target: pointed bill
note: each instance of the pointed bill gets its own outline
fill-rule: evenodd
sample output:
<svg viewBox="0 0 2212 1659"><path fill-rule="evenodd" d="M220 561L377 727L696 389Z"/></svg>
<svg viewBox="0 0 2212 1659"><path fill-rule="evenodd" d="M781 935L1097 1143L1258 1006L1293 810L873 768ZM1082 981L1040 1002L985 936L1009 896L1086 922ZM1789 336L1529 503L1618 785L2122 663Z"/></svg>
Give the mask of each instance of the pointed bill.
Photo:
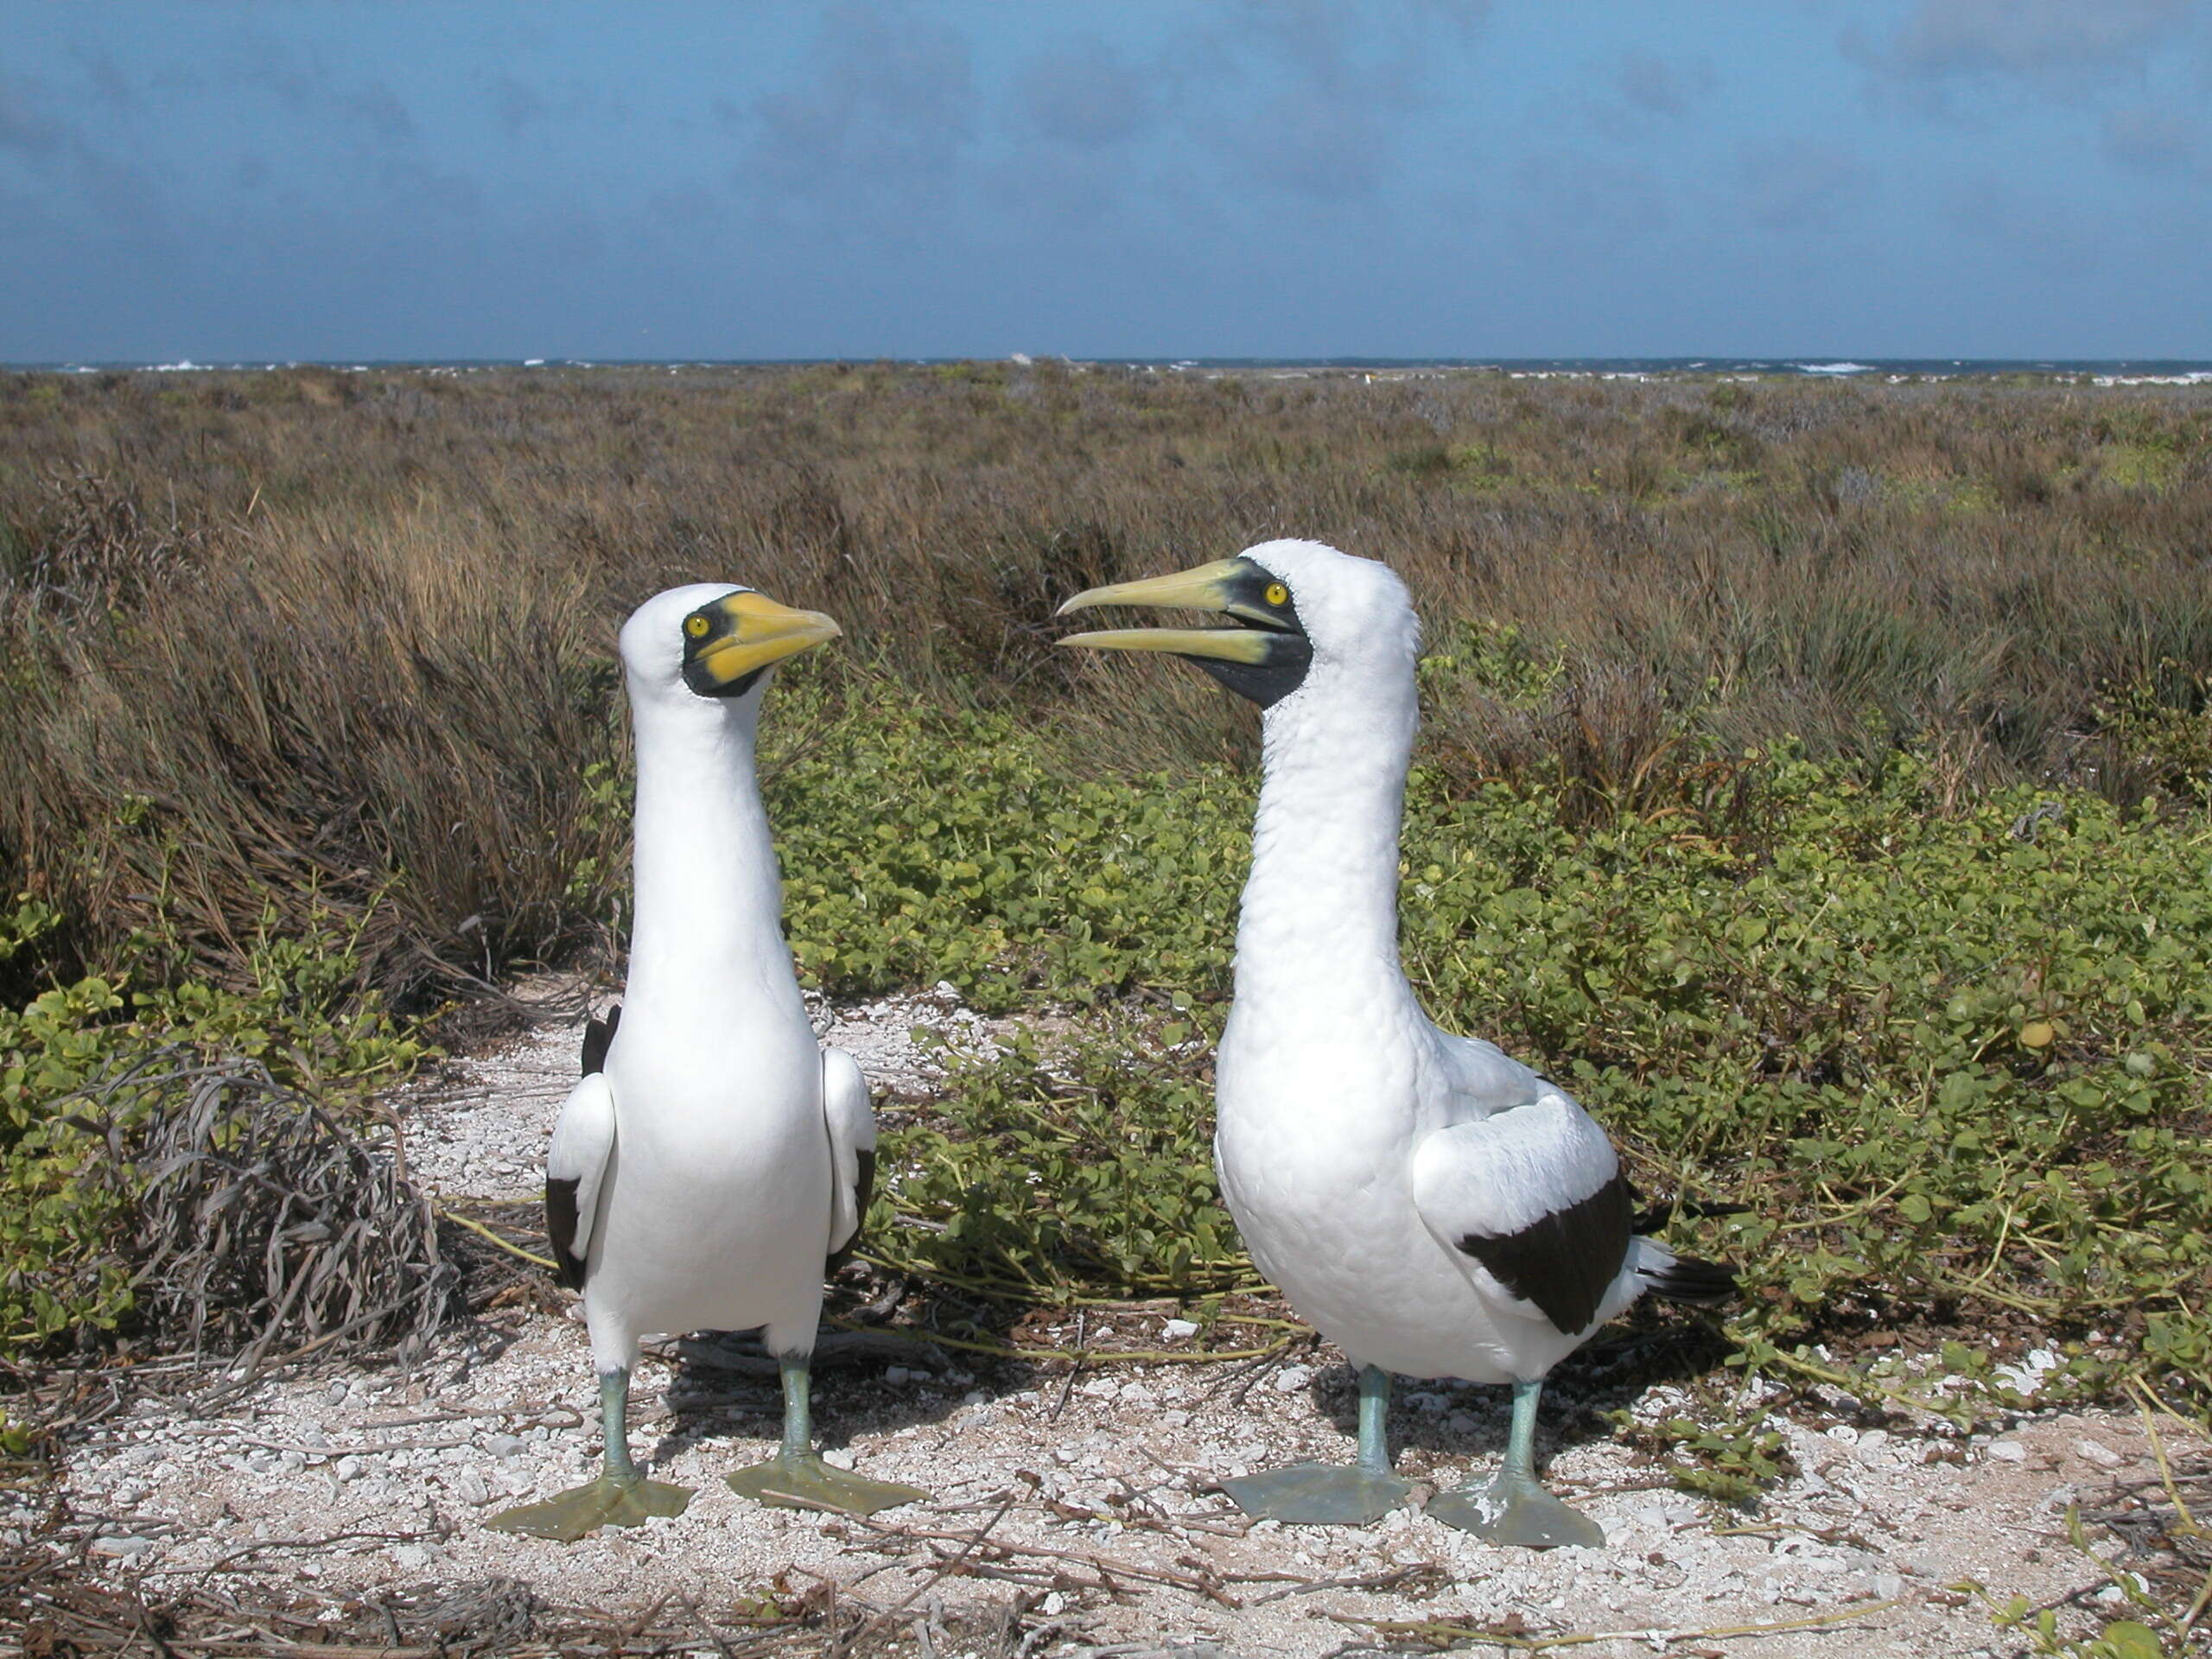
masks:
<svg viewBox="0 0 2212 1659"><path fill-rule="evenodd" d="M758 593L746 589L710 602L687 619L686 679L704 696L735 686L764 668L809 647L842 634L840 625L824 613L786 607Z"/></svg>
<svg viewBox="0 0 2212 1659"><path fill-rule="evenodd" d="M1059 645L1108 650L1160 652L1255 664L1268 662L1276 636L1262 632L1228 627L1210 629L1130 629L1088 632L1064 637L1054 642Z"/></svg>
<svg viewBox="0 0 2212 1659"><path fill-rule="evenodd" d="M1240 558L1217 561L1184 571L1095 588L1075 595L1062 605L1055 614L1064 616L1076 611L1110 605L1123 605L1152 608L1184 608L1228 613L1239 597L1236 591L1254 567ZM1090 641L1094 636L1079 635L1061 643Z"/></svg>

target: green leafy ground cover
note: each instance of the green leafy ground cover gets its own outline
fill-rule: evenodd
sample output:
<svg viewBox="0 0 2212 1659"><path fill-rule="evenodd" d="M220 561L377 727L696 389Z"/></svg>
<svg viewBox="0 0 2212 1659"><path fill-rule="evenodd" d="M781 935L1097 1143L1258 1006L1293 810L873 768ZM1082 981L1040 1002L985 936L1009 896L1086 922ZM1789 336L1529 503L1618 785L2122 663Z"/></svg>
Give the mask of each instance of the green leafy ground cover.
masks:
<svg viewBox="0 0 2212 1659"><path fill-rule="evenodd" d="M2087 792L2004 791L1952 816L1930 813L1928 766L1903 755L1872 785L1786 753L1739 767L1723 812L1625 816L1587 831L1565 826L1555 798L1495 786L1462 794L1437 767L1415 773L1406 831L1403 938L1409 971L1442 1024L1497 1040L1573 1088L1624 1145L1649 1191L1744 1206L1698 1238L1742 1262L1752 1293L1731 1325L1738 1363L1771 1373L1854 1372L1876 1395L1928 1363L2005 1398L1995 1361L2020 1338L2059 1344L2070 1358L2049 1398L2096 1395L2140 1371L2202 1402L2212 1342L2202 1293L2212 1278L2202 1065L2212 1039L2212 841L2197 815L2122 809ZM879 1236L903 1241L905 1264L1018 1294L1217 1293L1247 1271L1211 1190L1205 1044L1224 1011L1253 790L1226 770L1126 781L1065 779L1041 744L1008 722L874 702L868 719L785 766L776 785L795 950L831 990L948 980L988 1009L1080 1005L1071 1050L1016 1054L961 1073L944 1118L902 1134ZM1897 1326L1901 1347L1859 1346ZM944 1227L900 1230L894 1211Z"/></svg>
<svg viewBox="0 0 2212 1659"><path fill-rule="evenodd" d="M1730 1325L1737 1364L1931 1395L1907 1376L1918 1362L2003 1394L1993 1368L2012 1337L2059 1343L2071 1357L2053 1396L2097 1395L2139 1373L2202 1403L2211 1357L2203 1061L2212 1048L2212 838L2197 816L2122 809L2086 792L2002 791L1950 817L1929 813L1925 765L1902 756L1872 785L1786 753L1740 766L1725 810L1630 816L1576 830L1543 792L1457 789L1440 766L1416 771L1406 823L1403 939L1409 971L1442 1024L1493 1039L1567 1084L1621 1141L1646 1192L1743 1206L1681 1230L1742 1263L1751 1293ZM810 980L844 994L946 980L994 1012L1073 1007L1068 1040L960 1069L944 1110L894 1135L876 1234L902 1266L1012 1298L1219 1294L1250 1278L1212 1185L1208 1053L1225 1005L1253 782L1225 767L1128 780L1067 778L1046 744L1006 717L936 709L880 688L862 700L804 682L779 690L770 716L805 744L770 759L793 947ZM17 1344L118 1317L112 1280L65 1306L37 1265L94 1255L105 1217L70 1199L71 1130L42 1108L147 1044L175 1039L257 1051L327 1079L401 1065L410 1052L374 1012L345 1011L342 941L269 943L257 986L125 990L96 977L52 989L0 1020L9 1180L7 1333ZM1861 1346L1896 1327L1898 1347Z"/></svg>

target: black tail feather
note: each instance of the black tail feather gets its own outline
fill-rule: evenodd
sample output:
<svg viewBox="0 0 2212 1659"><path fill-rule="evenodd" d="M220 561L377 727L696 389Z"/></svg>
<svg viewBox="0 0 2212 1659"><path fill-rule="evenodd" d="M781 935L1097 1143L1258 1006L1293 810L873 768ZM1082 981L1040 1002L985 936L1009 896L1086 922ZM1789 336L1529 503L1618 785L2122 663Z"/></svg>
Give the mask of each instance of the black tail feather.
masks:
<svg viewBox="0 0 2212 1659"><path fill-rule="evenodd" d="M595 1017L588 1017L582 1045L582 1075L588 1077L602 1071L606 1058L621 1019L621 1006L616 1003L609 1010L607 1019L603 1021Z"/></svg>
<svg viewBox="0 0 2212 1659"><path fill-rule="evenodd" d="M1735 1273L1728 1267L1688 1257L1677 1257L1663 1268L1644 1268L1640 1275L1648 1291L1667 1300L1699 1306L1716 1306L1735 1299L1740 1287Z"/></svg>

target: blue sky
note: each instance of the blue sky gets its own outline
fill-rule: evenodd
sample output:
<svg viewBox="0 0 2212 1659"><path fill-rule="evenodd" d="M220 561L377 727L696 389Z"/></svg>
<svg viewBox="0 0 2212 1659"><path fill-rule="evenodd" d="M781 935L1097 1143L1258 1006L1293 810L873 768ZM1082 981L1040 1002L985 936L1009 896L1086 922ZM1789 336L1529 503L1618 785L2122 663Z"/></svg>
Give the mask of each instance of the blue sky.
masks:
<svg viewBox="0 0 2212 1659"><path fill-rule="evenodd" d="M860 0L817 4L112 3L15 0L0 46L0 360L620 357L1761 354L2212 358L2212 0L1184 0L1184 3Z"/></svg>

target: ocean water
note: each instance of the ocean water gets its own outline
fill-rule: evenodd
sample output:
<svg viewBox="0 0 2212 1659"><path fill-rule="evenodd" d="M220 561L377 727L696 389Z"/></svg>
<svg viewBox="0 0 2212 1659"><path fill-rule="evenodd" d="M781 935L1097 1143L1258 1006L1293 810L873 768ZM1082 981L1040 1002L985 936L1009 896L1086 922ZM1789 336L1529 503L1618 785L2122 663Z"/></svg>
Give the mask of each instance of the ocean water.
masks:
<svg viewBox="0 0 2212 1659"><path fill-rule="evenodd" d="M1701 357L1632 358L1226 358L1077 359L1113 366L1166 372L1302 374L1321 372L1363 372L1394 376L1449 371L1489 371L1518 378L1784 377L1902 380L2030 376L2110 385L2212 385L2212 361L2195 359L2028 359L1834 358L1808 356L1757 358ZM179 372L317 366L352 372L398 368L457 373L497 369L607 367L685 369L740 368L833 361L839 359L529 359L225 361L29 363L0 365L24 371L86 373L118 371ZM925 364L978 359L929 358L903 360ZM1010 360L1019 364L1033 360L1018 353Z"/></svg>
<svg viewBox="0 0 2212 1659"><path fill-rule="evenodd" d="M1632 378L1672 376L1757 376L1891 379L2041 376L2113 384L2212 385L2212 361L2189 359L1859 359L1808 356L1763 358L1701 357L1510 359L1502 358L1262 359L1183 359L1165 366L1188 369L1362 371L1394 373L1435 370L1487 370L1521 378L1572 377Z"/></svg>

